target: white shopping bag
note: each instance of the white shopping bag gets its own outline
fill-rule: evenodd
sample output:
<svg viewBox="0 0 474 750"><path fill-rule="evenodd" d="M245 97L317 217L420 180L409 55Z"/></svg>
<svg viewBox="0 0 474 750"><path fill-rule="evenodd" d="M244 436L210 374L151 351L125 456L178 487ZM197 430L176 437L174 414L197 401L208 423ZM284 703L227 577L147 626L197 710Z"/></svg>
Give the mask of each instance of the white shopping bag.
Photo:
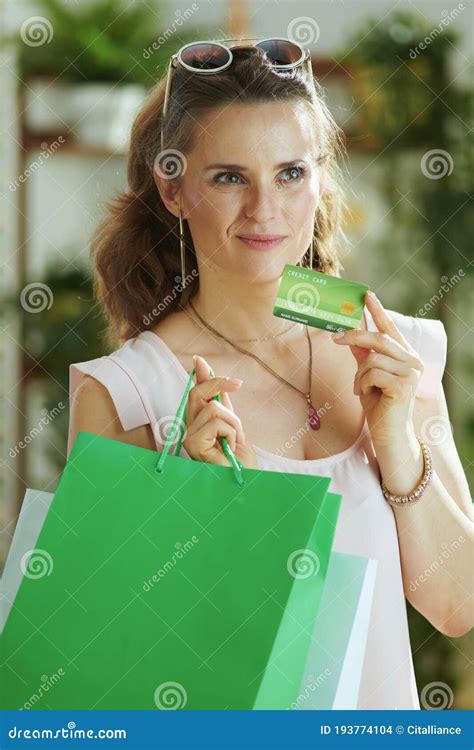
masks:
<svg viewBox="0 0 474 750"><path fill-rule="evenodd" d="M320 608L314 628L307 661L297 701L290 708L298 710L356 710L357 706L363 665L366 648L378 560L333 551L330 558L326 581Z"/></svg>

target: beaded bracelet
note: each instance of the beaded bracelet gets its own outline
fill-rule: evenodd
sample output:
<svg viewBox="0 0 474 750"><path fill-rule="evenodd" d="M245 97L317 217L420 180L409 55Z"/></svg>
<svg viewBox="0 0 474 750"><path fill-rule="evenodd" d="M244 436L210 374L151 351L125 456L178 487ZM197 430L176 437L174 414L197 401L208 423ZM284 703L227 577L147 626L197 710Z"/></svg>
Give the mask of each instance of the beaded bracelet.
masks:
<svg viewBox="0 0 474 750"><path fill-rule="evenodd" d="M397 506L411 504L420 500L431 480L433 471L432 468L432 458L430 449L424 441L418 436L416 436L422 451L424 462L424 470L422 478L418 486L412 492L407 495L401 496L390 493L382 478L381 486L384 497L390 505Z"/></svg>

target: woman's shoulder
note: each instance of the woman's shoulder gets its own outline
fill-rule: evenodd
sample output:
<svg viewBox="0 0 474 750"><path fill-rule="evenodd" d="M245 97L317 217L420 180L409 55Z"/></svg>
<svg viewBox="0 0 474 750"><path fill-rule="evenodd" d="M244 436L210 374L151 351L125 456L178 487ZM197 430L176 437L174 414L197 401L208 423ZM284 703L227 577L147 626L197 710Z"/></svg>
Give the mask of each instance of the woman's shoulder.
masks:
<svg viewBox="0 0 474 750"><path fill-rule="evenodd" d="M142 359L146 359L146 351L140 337L136 337L125 342L114 351L102 356L92 359L69 364L69 395L71 405L78 397L88 391L106 392L111 399L124 429L129 430L144 424L148 421L145 409L137 387L137 383L142 367L137 367Z"/></svg>
<svg viewBox="0 0 474 750"><path fill-rule="evenodd" d="M447 351L447 334L443 323L439 320L403 314L397 311L387 309L386 311L409 344L417 353L424 365L424 370L418 385L417 396L421 398L435 398L438 394L445 368ZM368 330L377 330L377 329L370 315L366 310Z"/></svg>
<svg viewBox="0 0 474 750"><path fill-rule="evenodd" d="M100 390L106 390L114 405L124 430L130 430L150 422L158 410L166 409L169 401L174 402L174 394L178 387L176 374L177 362L159 337L151 331L143 331L138 335L126 341L114 351L97 358L69 364L69 395L71 404L85 388Z"/></svg>

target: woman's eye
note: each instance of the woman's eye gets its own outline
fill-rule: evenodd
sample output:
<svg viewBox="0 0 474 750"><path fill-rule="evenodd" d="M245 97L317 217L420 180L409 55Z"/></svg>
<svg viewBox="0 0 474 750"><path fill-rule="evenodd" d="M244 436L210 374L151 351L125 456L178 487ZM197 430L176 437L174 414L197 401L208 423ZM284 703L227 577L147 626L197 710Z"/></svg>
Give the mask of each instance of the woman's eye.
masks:
<svg viewBox="0 0 474 750"><path fill-rule="evenodd" d="M304 176L305 172L305 168L301 166L294 166L284 170L281 174L284 175L289 175L289 178L283 178L281 181L284 183L292 182L296 181L300 179Z"/></svg>
<svg viewBox="0 0 474 750"><path fill-rule="evenodd" d="M214 179L216 183L227 184L239 184L239 182L232 179L232 178L237 178L239 181L241 176L236 173L229 172L225 172L216 175ZM231 179L221 179L230 177Z"/></svg>

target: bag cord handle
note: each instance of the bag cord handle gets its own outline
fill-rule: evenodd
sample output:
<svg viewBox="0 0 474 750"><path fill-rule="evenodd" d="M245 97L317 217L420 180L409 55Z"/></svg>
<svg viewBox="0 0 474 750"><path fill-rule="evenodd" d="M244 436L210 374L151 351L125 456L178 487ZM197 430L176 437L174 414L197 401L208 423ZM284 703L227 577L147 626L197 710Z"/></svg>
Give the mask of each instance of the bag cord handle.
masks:
<svg viewBox="0 0 474 750"><path fill-rule="evenodd" d="M183 441L186 422L187 402L189 392L193 386L193 380L195 373L194 367L190 374L184 393L182 397L165 443L155 468L156 473L161 473L164 469L164 464L173 442L177 430L179 429L179 433L178 438L174 452L175 456L179 453ZM222 450L231 463L237 482L240 487L244 486L243 469L243 465L235 456L228 444L227 438L223 436L220 439ZM212 398L222 403L221 395L218 394ZM215 377L214 373L210 367L211 378Z"/></svg>

